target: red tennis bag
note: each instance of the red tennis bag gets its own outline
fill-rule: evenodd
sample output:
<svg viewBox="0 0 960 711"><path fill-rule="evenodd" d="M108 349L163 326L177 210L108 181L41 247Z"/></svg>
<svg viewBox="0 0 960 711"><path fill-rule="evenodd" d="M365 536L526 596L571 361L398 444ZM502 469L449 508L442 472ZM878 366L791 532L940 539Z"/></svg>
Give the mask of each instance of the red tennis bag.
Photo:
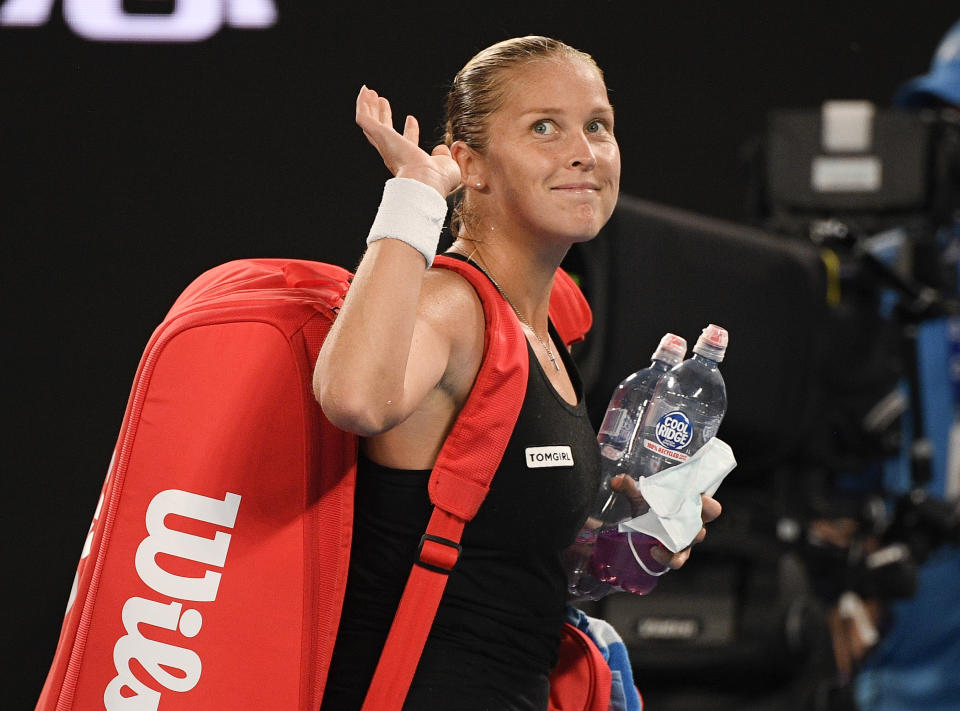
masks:
<svg viewBox="0 0 960 711"><path fill-rule="evenodd" d="M319 706L340 618L350 553L357 438L329 424L312 394L313 363L348 289L351 273L337 266L300 260L260 259L229 262L200 275L180 296L149 341L138 368L113 457L83 550L54 659L36 708L40 711L104 708L108 711L245 708L314 710ZM484 360L470 396L445 443L429 483L434 509L364 709L399 709L413 676L465 524L480 507L510 435L525 392L528 362L524 338L503 301L484 277L463 262L440 256L435 264L461 272L478 289L486 319ZM567 625L558 666L552 678L551 708L557 711L607 710L611 676L602 657L579 630ZM592 318L585 300L567 275L558 270L550 315L566 343L582 338Z"/></svg>

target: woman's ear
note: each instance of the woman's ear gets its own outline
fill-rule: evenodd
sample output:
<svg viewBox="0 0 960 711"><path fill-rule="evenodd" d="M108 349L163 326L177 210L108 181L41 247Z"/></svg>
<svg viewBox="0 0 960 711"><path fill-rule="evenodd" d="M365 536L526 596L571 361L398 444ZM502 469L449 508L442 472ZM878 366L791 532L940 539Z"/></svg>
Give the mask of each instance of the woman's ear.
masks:
<svg viewBox="0 0 960 711"><path fill-rule="evenodd" d="M485 180L482 156L463 141L459 140L453 142L450 147L451 155L460 168L462 185L467 188L482 189L485 185Z"/></svg>

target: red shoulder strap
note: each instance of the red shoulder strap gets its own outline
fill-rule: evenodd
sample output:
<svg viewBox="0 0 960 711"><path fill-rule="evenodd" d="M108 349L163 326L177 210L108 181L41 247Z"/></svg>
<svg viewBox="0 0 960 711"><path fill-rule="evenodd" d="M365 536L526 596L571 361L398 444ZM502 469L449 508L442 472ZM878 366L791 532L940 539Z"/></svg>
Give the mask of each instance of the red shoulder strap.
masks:
<svg viewBox="0 0 960 711"><path fill-rule="evenodd" d="M471 283L480 297L486 322L483 361L469 397L446 440L427 484L434 510L421 542L418 562L413 566L363 707L364 711L381 711L401 708L416 670L449 575L458 559L463 528L481 506L513 431L523 401L529 368L526 340L509 305L480 270L462 261L438 254L433 264L457 272ZM550 317L566 345L582 340L593 319L585 298L568 274L558 269L550 301Z"/></svg>
<svg viewBox="0 0 960 711"><path fill-rule="evenodd" d="M434 510L421 544L418 563L413 566L363 707L364 711L381 711L401 708L417 667L449 575L459 555L459 543L465 523L475 515L485 497L511 435L523 401L529 366L525 339L510 308L486 277L472 266L458 260L438 255L433 264L454 271L470 281L480 297L486 322L483 360L471 393L445 442L431 475L428 487Z"/></svg>
<svg viewBox="0 0 960 711"><path fill-rule="evenodd" d="M553 289L551 293L549 309L549 316L562 339L567 346L582 341L592 325L592 314L589 304L575 281L563 269L558 269L555 276Z"/></svg>

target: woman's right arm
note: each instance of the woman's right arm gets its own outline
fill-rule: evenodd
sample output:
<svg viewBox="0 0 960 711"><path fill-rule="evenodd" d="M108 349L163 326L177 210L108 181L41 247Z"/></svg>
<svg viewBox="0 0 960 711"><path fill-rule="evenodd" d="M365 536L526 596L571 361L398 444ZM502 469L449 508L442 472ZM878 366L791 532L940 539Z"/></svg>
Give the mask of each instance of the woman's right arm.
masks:
<svg viewBox="0 0 960 711"><path fill-rule="evenodd" d="M409 417L447 372L452 343L448 316L438 303L421 303L426 269L425 257L417 249L398 239L379 239L370 243L359 265L344 304L323 345L314 373L314 392L329 420L339 427L367 436L385 432ZM357 100L357 122L395 177L411 179L420 184L407 184L404 191L424 200L442 198L459 184L460 172L445 146L437 146L430 155L418 147L419 130L414 117L407 117L403 135L394 131L389 102L364 86ZM377 220L389 229L390 219L381 213Z"/></svg>

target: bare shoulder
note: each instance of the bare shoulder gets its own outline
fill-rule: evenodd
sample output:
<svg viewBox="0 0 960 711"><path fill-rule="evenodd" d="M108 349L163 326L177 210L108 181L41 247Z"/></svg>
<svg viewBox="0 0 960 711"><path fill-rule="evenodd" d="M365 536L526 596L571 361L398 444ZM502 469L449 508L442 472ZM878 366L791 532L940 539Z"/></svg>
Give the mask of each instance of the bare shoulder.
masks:
<svg viewBox="0 0 960 711"><path fill-rule="evenodd" d="M437 326L447 326L460 333L470 326L479 326L482 332L483 324L483 311L479 297L470 283L458 274L446 269L431 269L426 272L422 288L419 307L422 314Z"/></svg>
<svg viewBox="0 0 960 711"><path fill-rule="evenodd" d="M484 317L480 300L470 283L454 272L440 268L428 270L421 285L411 356L415 361L408 364L408 372L430 367L426 361L437 355L437 362L443 362L442 373L430 369L428 390L417 400L416 407L396 425L364 440L367 455L379 463L401 469L431 469L455 418L468 398L482 361L484 336Z"/></svg>
<svg viewBox="0 0 960 711"><path fill-rule="evenodd" d="M446 383L458 389L455 383L467 378L469 387L479 367L482 356L485 323L482 306L479 297L470 283L455 272L445 269L430 269L425 276L421 292L419 307L419 317L429 323L434 331L450 344L448 375L454 382Z"/></svg>

